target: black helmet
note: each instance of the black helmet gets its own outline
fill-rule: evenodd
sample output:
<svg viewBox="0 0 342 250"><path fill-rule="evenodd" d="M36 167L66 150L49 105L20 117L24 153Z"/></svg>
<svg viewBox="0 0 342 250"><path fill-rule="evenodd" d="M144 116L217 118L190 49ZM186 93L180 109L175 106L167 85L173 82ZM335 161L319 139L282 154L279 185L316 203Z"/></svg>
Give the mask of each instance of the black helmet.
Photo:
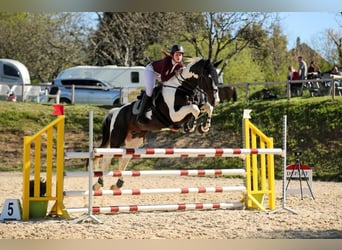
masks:
<svg viewBox="0 0 342 250"><path fill-rule="evenodd" d="M178 52L184 53L184 50L182 46L177 44L178 45L173 45L170 51L171 54L175 54L173 53Z"/></svg>

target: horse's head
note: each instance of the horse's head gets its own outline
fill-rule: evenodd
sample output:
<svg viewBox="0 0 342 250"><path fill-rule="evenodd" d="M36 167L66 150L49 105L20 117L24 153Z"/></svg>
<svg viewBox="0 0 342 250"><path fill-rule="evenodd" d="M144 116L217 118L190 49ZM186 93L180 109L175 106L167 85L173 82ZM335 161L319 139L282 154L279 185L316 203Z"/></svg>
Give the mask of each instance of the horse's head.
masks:
<svg viewBox="0 0 342 250"><path fill-rule="evenodd" d="M196 79L196 83L199 88L204 92L205 92L209 103L214 106L220 102L218 91L218 75L216 69L220 62L216 63L212 63L209 59L197 58L193 58L188 66L183 70L182 74L183 78L188 79L192 78Z"/></svg>

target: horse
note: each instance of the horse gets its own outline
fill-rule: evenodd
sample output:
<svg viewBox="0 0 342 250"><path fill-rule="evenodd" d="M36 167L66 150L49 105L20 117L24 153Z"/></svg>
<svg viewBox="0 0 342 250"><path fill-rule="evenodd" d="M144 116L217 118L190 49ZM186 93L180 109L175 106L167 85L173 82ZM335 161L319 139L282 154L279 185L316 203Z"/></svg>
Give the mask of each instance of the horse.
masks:
<svg viewBox="0 0 342 250"><path fill-rule="evenodd" d="M184 131L190 133L194 132L197 128L200 133L207 133L211 126L211 117L213 112L214 106L220 103L217 85L218 85L218 76L216 70L218 63L212 63L209 59L199 58L192 58L190 62L184 69L169 80L155 87L153 92L151 108L146 112L146 116L150 121L146 124L139 124L136 119L139 110L139 106L141 97L134 101L123 106L111 109L107 114L102 123L102 141L99 148L121 148L119 147L133 148L142 147L145 136L150 132L156 132L164 130L177 131L183 127ZM130 158L119 158L118 166L118 171L124 171L129 163ZM121 176L114 185L110 186L112 190L119 189L123 186L124 182ZM99 177L97 181L93 186L94 191L103 187L103 178ZM108 169L112 159L103 159L103 169ZM94 168L98 168L99 164L99 157L94 156L93 163ZM205 120L197 125L201 117Z"/></svg>
<svg viewBox="0 0 342 250"><path fill-rule="evenodd" d="M220 103L222 103L226 100L228 103L231 99L233 103L237 101L237 92L235 87L230 85L225 85L221 84L217 87L219 88L219 93Z"/></svg>

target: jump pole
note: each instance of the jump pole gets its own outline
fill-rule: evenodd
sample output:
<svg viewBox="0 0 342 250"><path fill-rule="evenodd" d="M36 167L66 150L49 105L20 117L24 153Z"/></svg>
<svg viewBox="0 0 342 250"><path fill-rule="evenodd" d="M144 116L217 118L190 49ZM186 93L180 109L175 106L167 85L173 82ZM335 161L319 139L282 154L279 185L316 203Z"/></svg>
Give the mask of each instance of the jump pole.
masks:
<svg viewBox="0 0 342 250"><path fill-rule="evenodd" d="M244 191L247 189L243 186L218 186L214 187L196 187L184 188L167 188L145 189L137 189L115 190L100 190L92 191L92 196L100 196L109 195L113 196L132 195L156 194L179 194L202 193L219 193L231 191ZM64 191L64 197L79 196L85 196L89 195L89 191L75 190L77 191Z"/></svg>
<svg viewBox="0 0 342 250"><path fill-rule="evenodd" d="M94 157L99 158L166 158L188 158L193 157L197 158L228 157L237 157L244 158L246 154L250 155L261 154L259 155L266 154L282 155L283 151L279 148L94 148ZM66 158L71 159L88 158L88 153L84 152L66 152Z"/></svg>
<svg viewBox="0 0 342 250"><path fill-rule="evenodd" d="M96 206L92 208L92 213L114 213L127 212L148 211L163 211L186 210L193 210L200 209L198 210L209 209L219 209L230 208L241 207L241 202L233 202L229 203L225 202L218 202L216 203L187 203L177 204L143 205L137 205L115 206L108 206L100 207ZM67 208L66 210L70 213L85 212L89 209L87 208Z"/></svg>
<svg viewBox="0 0 342 250"><path fill-rule="evenodd" d="M245 176L246 172L244 169L192 169L188 170L143 170L121 171L118 170L114 171L93 171L93 177L101 177L105 176L120 177L131 176L129 177L150 176L166 176L164 175L173 176L194 176L215 175L213 176L222 175L238 175ZM64 172L64 176L69 177L80 177L88 175L89 173L85 171L78 172Z"/></svg>
<svg viewBox="0 0 342 250"><path fill-rule="evenodd" d="M286 181L286 167L287 157L286 159L287 151L287 115L284 115L283 118L283 161L283 171L282 190L282 207L278 209L269 212L269 214L271 214L276 213L282 210L285 210L295 214L298 214L298 212L290 208L286 207L286 189L285 185Z"/></svg>
<svg viewBox="0 0 342 250"><path fill-rule="evenodd" d="M88 213L72 221L75 222L73 223L77 223L88 219L91 219L98 223L102 224L103 222L93 215L93 211L92 207L93 201L92 189L93 183L93 136L93 110L89 111L89 157L89 163L88 168L89 180L88 203L88 207L86 211L83 211Z"/></svg>

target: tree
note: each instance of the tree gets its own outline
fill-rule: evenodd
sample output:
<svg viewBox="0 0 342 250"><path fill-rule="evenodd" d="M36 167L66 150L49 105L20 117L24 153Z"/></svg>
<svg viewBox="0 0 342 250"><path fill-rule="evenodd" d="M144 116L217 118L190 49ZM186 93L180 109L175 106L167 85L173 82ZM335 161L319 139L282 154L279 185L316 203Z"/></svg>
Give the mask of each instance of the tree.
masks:
<svg viewBox="0 0 342 250"><path fill-rule="evenodd" d="M270 15L266 13L246 12L248 13L214 13L210 12L202 13L196 12L174 13L146 13L132 12L110 13L106 12L99 16L99 26L95 33L90 37L90 45L89 49L91 62L96 65L106 65L111 64L128 66L133 65L143 65L152 60L158 59L161 55L160 50L171 47L173 43L181 43L185 49L185 56L201 56L209 59L215 62L222 60L224 62L220 65L221 73L228 65L230 60L245 49L250 48L257 50L263 49L268 39L268 26L273 23L270 21ZM278 61L276 65L281 65ZM262 68L260 64L258 68Z"/></svg>
<svg viewBox="0 0 342 250"><path fill-rule="evenodd" d="M271 23L270 32L267 37L264 38L259 46L254 49L254 56L253 61L257 61L263 71L265 81L269 82L274 81L282 81L286 80L287 73L287 69L290 62L288 56L286 45L287 45L287 41L285 36L281 34L281 30L279 24L276 23L272 24Z"/></svg>
<svg viewBox="0 0 342 250"><path fill-rule="evenodd" d="M220 12L218 13L208 12L206 13L195 13L190 15L186 15L186 32L180 33L184 40L191 44L195 50L197 56L202 56L210 59L213 61L223 60L219 74L226 68L231 58L238 54L246 48L250 47L255 48L259 47L266 36L266 30L261 28L267 23L268 14L263 13L249 12L245 13L237 12ZM197 23L193 21L197 19Z"/></svg>
<svg viewBox="0 0 342 250"><path fill-rule="evenodd" d="M99 13L99 26L95 33L90 37L89 42L90 61L97 65L120 65L124 66L143 65L149 61L147 56L145 55L145 51L149 46L157 43L162 44L170 40L170 36L173 32L174 27L178 27L179 24L183 24L179 18L177 13L169 13L155 12L151 13L131 12L106 12L101 15Z"/></svg>
<svg viewBox="0 0 342 250"><path fill-rule="evenodd" d="M31 78L31 82L49 82L63 69L72 66L82 64L85 60L86 37L89 31L84 24L82 13L0 13L0 40L2 44L0 47L0 57L16 59L22 62L28 67Z"/></svg>
<svg viewBox="0 0 342 250"><path fill-rule="evenodd" d="M342 25L342 14L336 14L336 20L338 25L340 29L335 28L333 29L331 28L317 34L315 41L315 46L320 52L322 56L325 60L322 61L322 67L324 71L330 71L333 65L337 64L342 66L342 35L341 31Z"/></svg>
<svg viewBox="0 0 342 250"><path fill-rule="evenodd" d="M265 80L264 75L262 71L261 65L257 63L253 58L253 50L247 47L246 49L235 55L230 58L229 63L229 67L226 68L224 72L224 82L226 83L259 82L264 82Z"/></svg>
<svg viewBox="0 0 342 250"><path fill-rule="evenodd" d="M336 48L332 50L336 52L335 55L331 53L331 58L333 61L334 62L340 64L338 65L342 65L342 34L339 32L335 31L331 29L328 29L327 32L327 36L328 38L334 46Z"/></svg>

